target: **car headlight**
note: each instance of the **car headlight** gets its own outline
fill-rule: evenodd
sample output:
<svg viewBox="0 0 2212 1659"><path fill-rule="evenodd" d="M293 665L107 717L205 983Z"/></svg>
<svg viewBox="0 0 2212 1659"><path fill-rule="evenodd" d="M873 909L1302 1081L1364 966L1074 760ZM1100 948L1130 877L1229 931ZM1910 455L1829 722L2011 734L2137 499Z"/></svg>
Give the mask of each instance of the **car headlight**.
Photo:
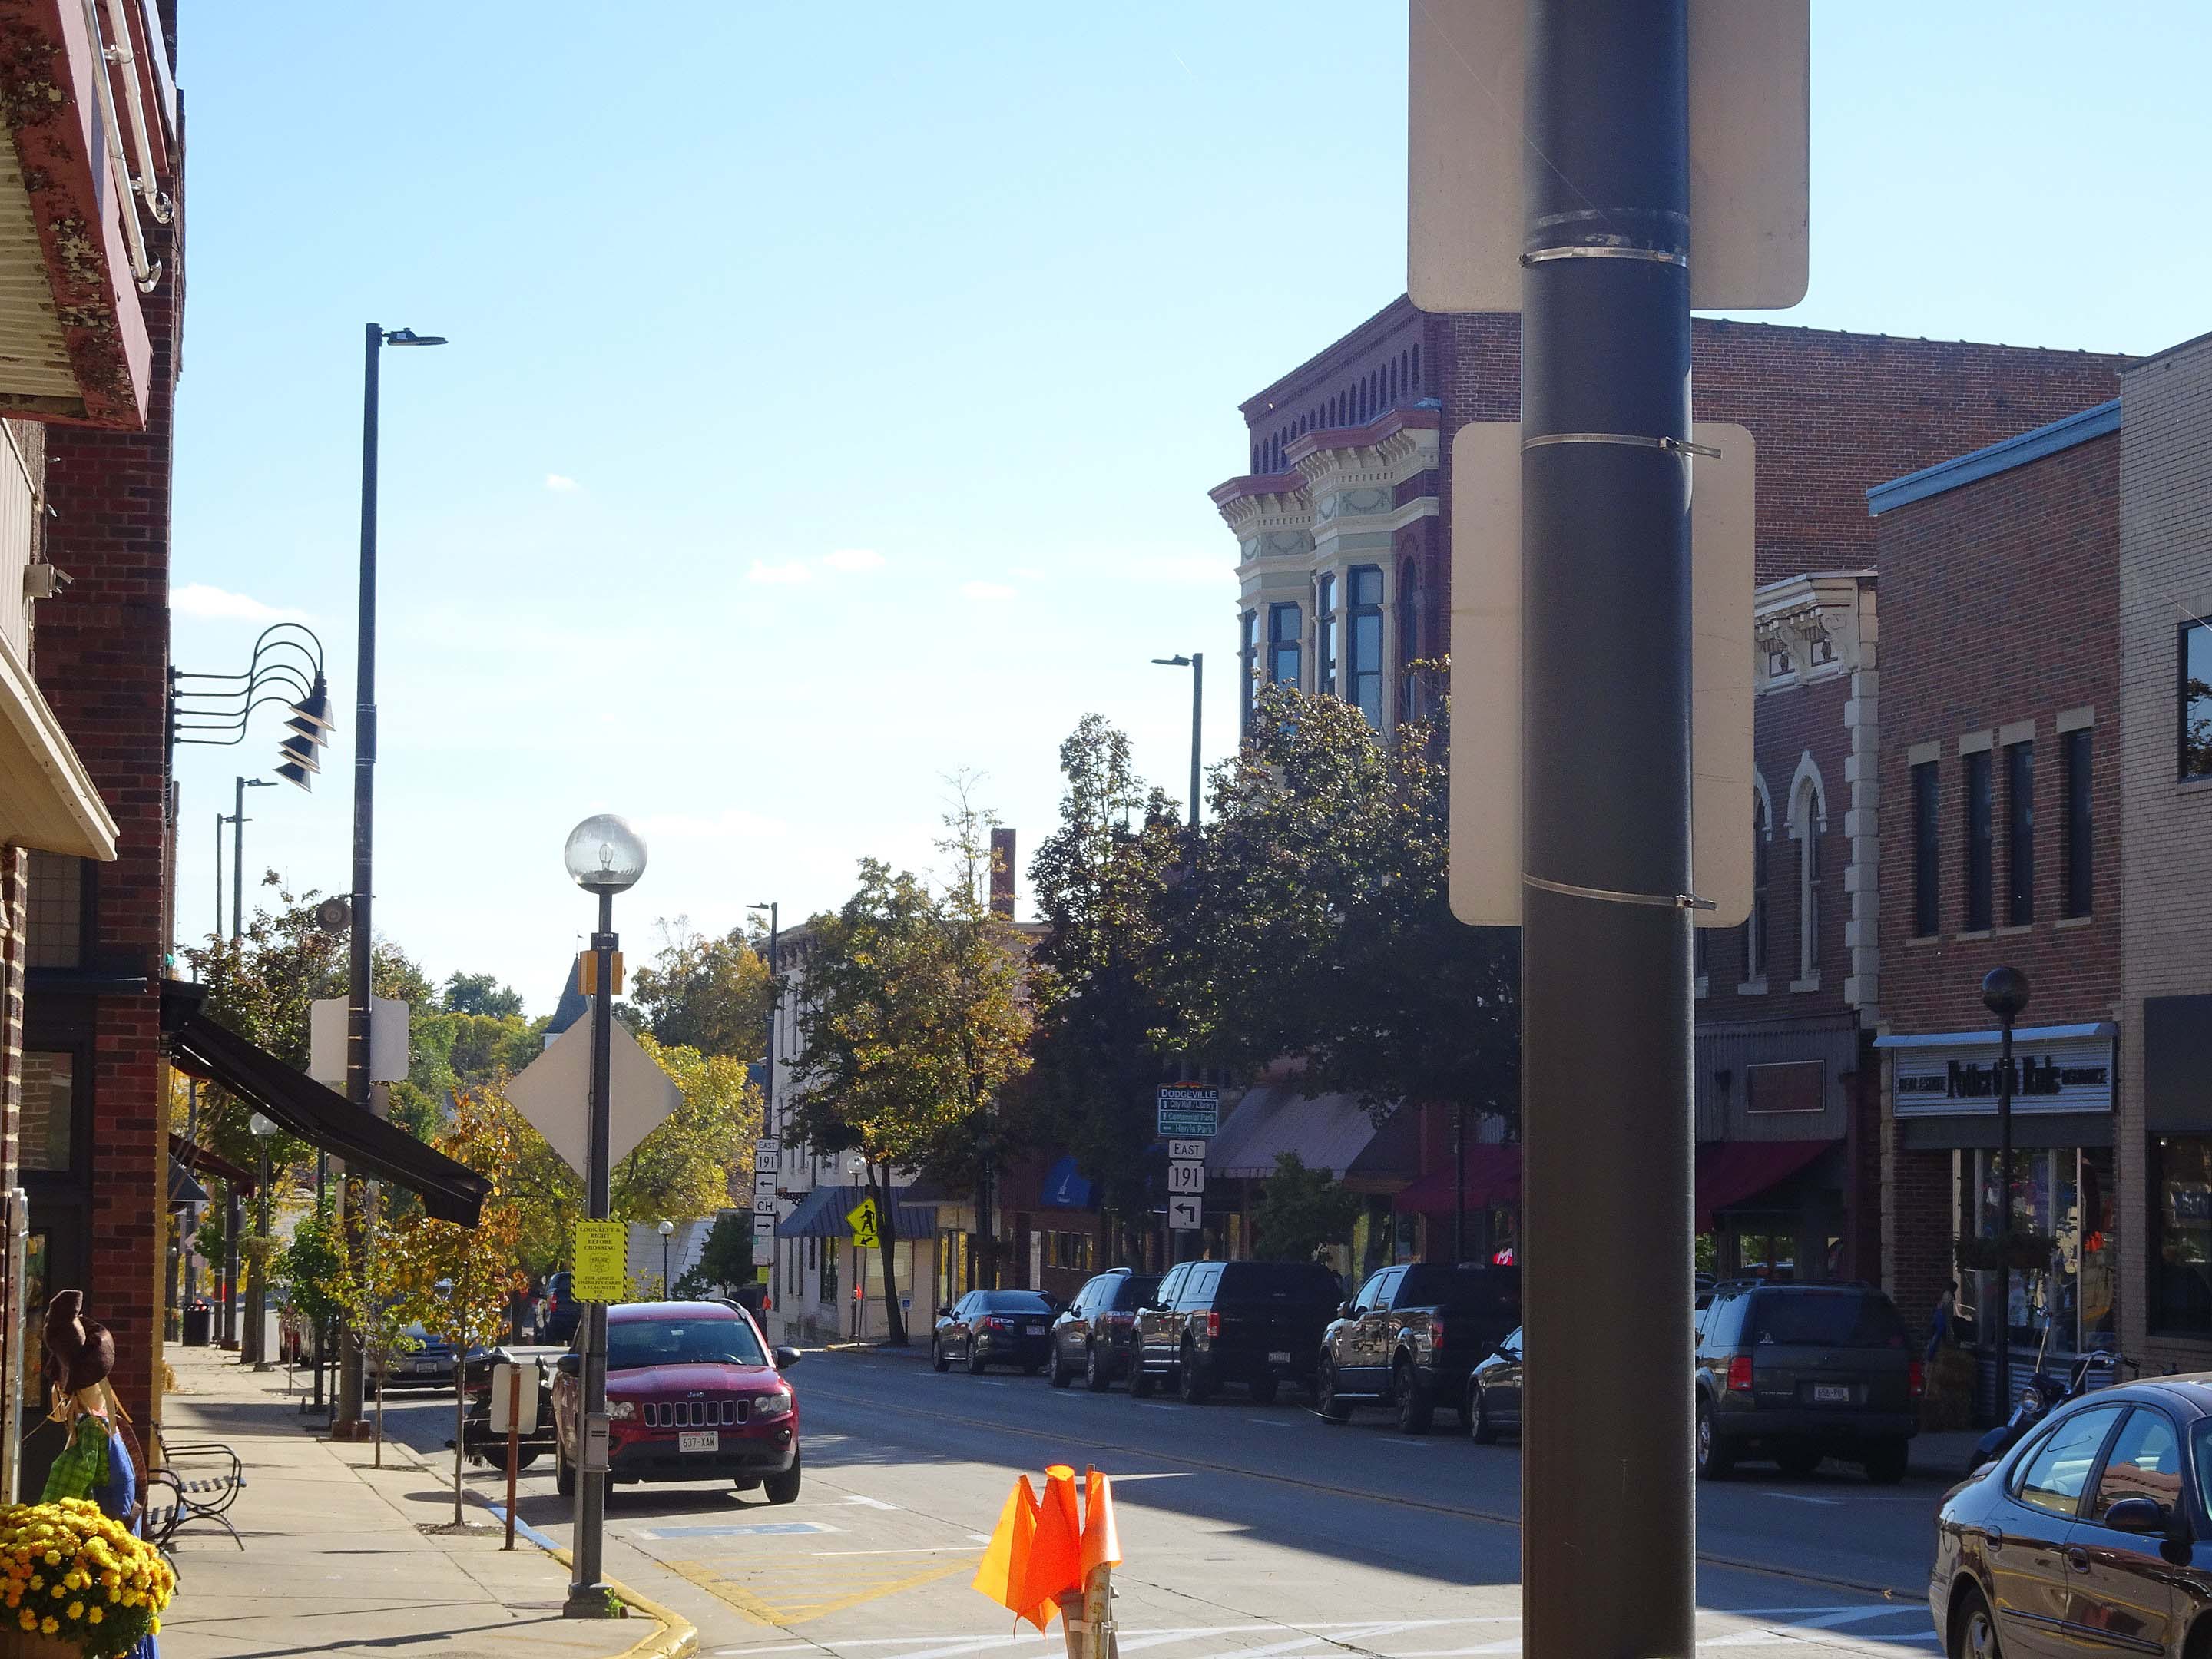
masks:
<svg viewBox="0 0 2212 1659"><path fill-rule="evenodd" d="M750 1418L754 1422L778 1420L791 1415L794 1399L788 1390L781 1391L755 1396L750 1410Z"/></svg>
<svg viewBox="0 0 2212 1659"><path fill-rule="evenodd" d="M636 1417L636 1406L633 1401L624 1400L611 1400L608 1403L607 1413L611 1420L628 1420Z"/></svg>

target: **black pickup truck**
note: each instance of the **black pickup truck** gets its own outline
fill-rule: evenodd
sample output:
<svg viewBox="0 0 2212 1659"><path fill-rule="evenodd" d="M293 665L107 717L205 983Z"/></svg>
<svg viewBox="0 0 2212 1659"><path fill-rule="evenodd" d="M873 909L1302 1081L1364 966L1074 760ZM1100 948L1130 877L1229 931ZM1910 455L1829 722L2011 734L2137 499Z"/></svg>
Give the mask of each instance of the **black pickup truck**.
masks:
<svg viewBox="0 0 2212 1659"><path fill-rule="evenodd" d="M1243 1383L1257 1402L1271 1402L1283 1381L1310 1383L1316 1346L1341 1290L1335 1273L1318 1262L1210 1261L1185 1262L1171 1269L1138 1314L1128 1376L1131 1395L1145 1398L1164 1382L1173 1382L1186 1402L1202 1402L1223 1382Z"/></svg>
<svg viewBox="0 0 2212 1659"><path fill-rule="evenodd" d="M1521 1323L1517 1267L1418 1263L1384 1268L1370 1276L1353 1300L1342 1305L1322 1339L1316 1382L1317 1407L1328 1421L1346 1422L1356 1402L1393 1406L1403 1432L1426 1433L1437 1403L1461 1404L1469 1372Z"/></svg>

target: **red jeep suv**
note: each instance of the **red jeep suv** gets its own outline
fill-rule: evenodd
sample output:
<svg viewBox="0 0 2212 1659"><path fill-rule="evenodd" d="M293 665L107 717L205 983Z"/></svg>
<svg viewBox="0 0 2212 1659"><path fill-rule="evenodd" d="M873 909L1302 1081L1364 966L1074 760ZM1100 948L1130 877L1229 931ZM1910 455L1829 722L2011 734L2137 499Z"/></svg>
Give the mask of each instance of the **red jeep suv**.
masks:
<svg viewBox="0 0 2212 1659"><path fill-rule="evenodd" d="M769 1350L752 1319L741 1310L714 1302L651 1302L611 1306L608 1310L609 1470L613 1481L731 1481L738 1491L763 1487L769 1503L795 1502L801 1483L798 1408L793 1391L781 1372L801 1357L795 1348ZM557 1490L565 1496L574 1492L582 1401L580 1352L562 1356L553 1389Z"/></svg>

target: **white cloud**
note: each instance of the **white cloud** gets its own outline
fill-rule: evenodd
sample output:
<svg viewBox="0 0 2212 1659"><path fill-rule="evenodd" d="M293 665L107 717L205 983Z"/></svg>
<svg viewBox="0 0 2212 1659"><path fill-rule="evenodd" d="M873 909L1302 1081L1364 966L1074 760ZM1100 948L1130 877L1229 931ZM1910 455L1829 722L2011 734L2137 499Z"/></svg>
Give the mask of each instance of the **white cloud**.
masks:
<svg viewBox="0 0 2212 1659"><path fill-rule="evenodd" d="M1030 567L1012 567L1009 573L1019 580L1026 581L1042 581L1047 579L1042 571Z"/></svg>
<svg viewBox="0 0 2212 1659"><path fill-rule="evenodd" d="M1017 589L1005 584L978 580L971 580L962 584L961 592L967 598L979 601L997 602L1009 600L1017 596Z"/></svg>
<svg viewBox="0 0 2212 1659"><path fill-rule="evenodd" d="M544 477L544 487L547 490L557 493L570 493L579 491L581 487L575 478L554 472L548 472Z"/></svg>
<svg viewBox="0 0 2212 1659"><path fill-rule="evenodd" d="M199 619L267 622L301 618L306 613L272 607L247 595L233 592L209 584L191 583L172 592L171 609L179 614Z"/></svg>
<svg viewBox="0 0 2212 1659"><path fill-rule="evenodd" d="M884 568L886 561L880 553L872 549L852 548L834 550L823 556L820 562L828 568L840 572L854 573L875 571Z"/></svg>
<svg viewBox="0 0 2212 1659"><path fill-rule="evenodd" d="M793 560L772 565L760 560L755 560L746 579L752 583L765 585L796 585L810 580L812 574L811 568L801 561Z"/></svg>

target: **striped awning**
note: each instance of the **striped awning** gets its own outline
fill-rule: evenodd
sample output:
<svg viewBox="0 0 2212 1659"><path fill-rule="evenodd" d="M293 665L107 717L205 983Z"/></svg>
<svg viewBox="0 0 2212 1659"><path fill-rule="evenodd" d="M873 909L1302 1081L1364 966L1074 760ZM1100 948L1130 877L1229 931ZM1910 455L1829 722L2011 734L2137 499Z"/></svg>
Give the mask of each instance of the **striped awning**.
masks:
<svg viewBox="0 0 2212 1659"><path fill-rule="evenodd" d="M847 1215L869 1196L872 1189L860 1185L817 1186L800 1201L792 1212L776 1224L776 1237L787 1238L844 1238L852 1235ZM896 1204L894 1237L900 1238L930 1238L935 1232L936 1206L902 1203ZM899 1189L893 1197L902 1197L904 1189Z"/></svg>

